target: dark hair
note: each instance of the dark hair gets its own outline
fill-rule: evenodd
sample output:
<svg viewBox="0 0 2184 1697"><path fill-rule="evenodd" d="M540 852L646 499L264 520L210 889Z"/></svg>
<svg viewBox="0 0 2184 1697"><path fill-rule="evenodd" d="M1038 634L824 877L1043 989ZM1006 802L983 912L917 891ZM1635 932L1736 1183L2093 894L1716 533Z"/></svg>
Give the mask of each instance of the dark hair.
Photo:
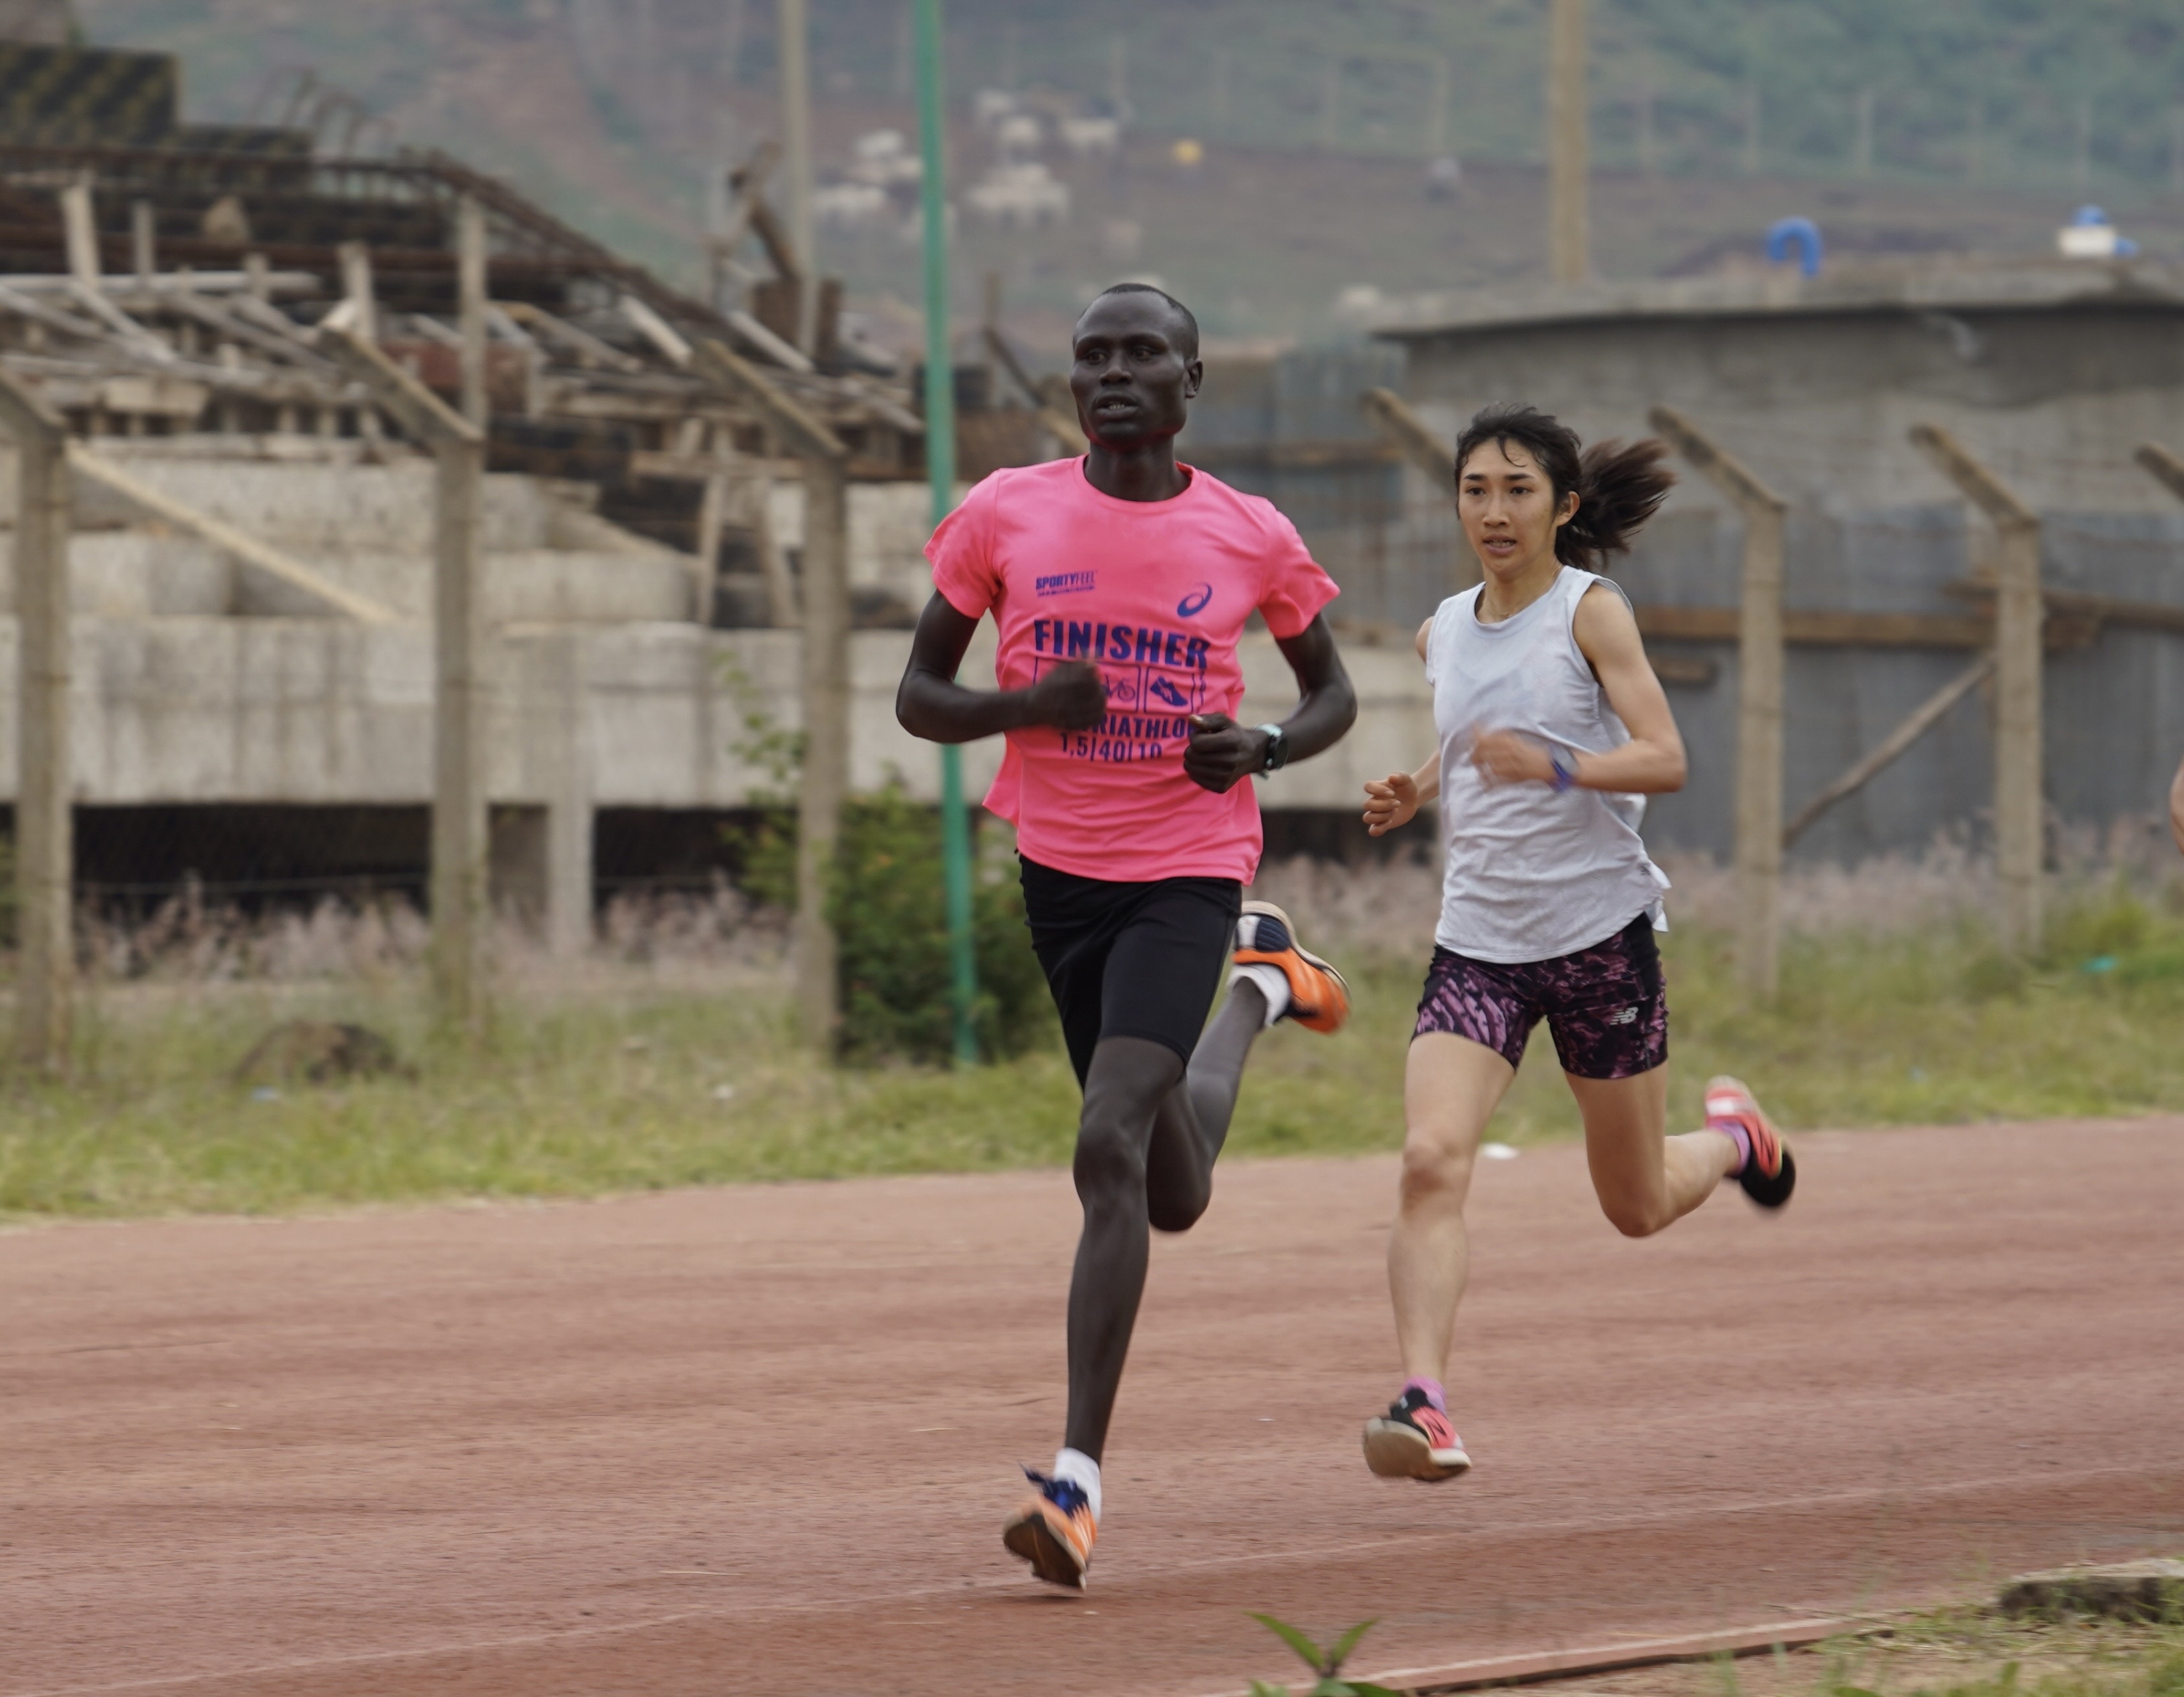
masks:
<svg viewBox="0 0 2184 1697"><path fill-rule="evenodd" d="M1122 293L1150 293L1164 300L1181 321L1184 331L1178 341L1178 349L1186 361L1197 359L1200 350L1200 330L1195 316L1186 306L1164 290L1152 284L1135 281L1125 281L1109 287L1095 298L1095 301L1106 296Z"/></svg>
<svg viewBox="0 0 2184 1697"><path fill-rule="evenodd" d="M1633 537L1661 505L1676 479L1662 464L1670 451L1658 438L1646 438L1627 444L1607 440L1585 449L1577 434L1553 417L1529 405L1498 404L1480 409L1457 437L1453 470L1458 481L1469 455L1488 440L1505 448L1512 442L1524 448L1548 481L1557 507L1572 490L1579 495L1578 512L1556 532L1556 559L1584 570L1599 570L1605 555L1627 552Z"/></svg>

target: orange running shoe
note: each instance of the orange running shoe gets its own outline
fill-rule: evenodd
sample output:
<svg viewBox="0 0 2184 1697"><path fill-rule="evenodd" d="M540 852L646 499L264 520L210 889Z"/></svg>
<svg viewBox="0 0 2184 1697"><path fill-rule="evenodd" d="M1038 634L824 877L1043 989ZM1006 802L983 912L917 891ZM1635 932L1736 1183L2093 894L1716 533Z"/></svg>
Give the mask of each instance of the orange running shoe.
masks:
<svg viewBox="0 0 2184 1697"><path fill-rule="evenodd" d="M1796 1166L1788 1147L1762 1111L1749 1088L1733 1077L1721 1076L1709 1080L1703 1096L1707 1127L1719 1129L1730 1123L1743 1130L1749 1139L1751 1155L1736 1176L1742 1188L1758 1204L1769 1209L1780 1209L1789 1200L1796 1185Z"/></svg>
<svg viewBox="0 0 2184 1697"><path fill-rule="evenodd" d="M1003 1543L1011 1552L1029 1561L1035 1577L1058 1585L1083 1589L1097 1529L1089 1500L1082 1488L1070 1481L1050 1478L1025 1468L1026 1475L1038 1488L1004 1526Z"/></svg>
<svg viewBox="0 0 2184 1697"><path fill-rule="evenodd" d="M1469 1470L1472 1463L1446 1413L1431 1405L1426 1392L1413 1386L1390 1406L1386 1416L1368 1421L1362 1436L1363 1452L1370 1471L1379 1476L1436 1483L1455 1477Z"/></svg>
<svg viewBox="0 0 2184 1697"><path fill-rule="evenodd" d="M1236 966L1260 964L1273 965L1284 974L1290 991L1290 1004L1278 1018L1294 1020L1308 1029L1326 1033L1336 1032L1346 1022L1351 1006L1346 981L1329 964L1302 949L1295 942L1294 924L1284 910L1269 902L1252 901L1242 904L1233 961Z"/></svg>

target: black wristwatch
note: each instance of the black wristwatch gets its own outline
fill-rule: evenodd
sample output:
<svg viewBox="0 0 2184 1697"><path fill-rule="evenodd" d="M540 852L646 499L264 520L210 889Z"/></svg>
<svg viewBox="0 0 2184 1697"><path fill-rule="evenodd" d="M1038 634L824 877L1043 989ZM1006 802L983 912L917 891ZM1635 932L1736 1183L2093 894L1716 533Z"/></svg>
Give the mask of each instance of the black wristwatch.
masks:
<svg viewBox="0 0 2184 1697"><path fill-rule="evenodd" d="M1279 724L1269 723L1255 727L1268 738L1260 771L1269 773L1279 770L1286 765L1290 755L1290 744L1284 727Z"/></svg>

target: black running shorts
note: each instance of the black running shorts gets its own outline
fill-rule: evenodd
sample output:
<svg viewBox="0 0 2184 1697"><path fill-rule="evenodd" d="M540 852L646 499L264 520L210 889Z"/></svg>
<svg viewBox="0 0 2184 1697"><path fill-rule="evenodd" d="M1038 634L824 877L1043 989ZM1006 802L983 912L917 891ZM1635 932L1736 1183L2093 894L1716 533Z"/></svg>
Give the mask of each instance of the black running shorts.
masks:
<svg viewBox="0 0 2184 1697"><path fill-rule="evenodd" d="M1187 1061L1197 1042L1228 965L1241 902L1238 880L1190 876L1140 882L1110 882L1080 876L1021 858L1022 882L1032 941L1057 1007L1070 1059L1082 1086L1098 1043L1106 1038L1134 1037L1167 1045Z"/></svg>

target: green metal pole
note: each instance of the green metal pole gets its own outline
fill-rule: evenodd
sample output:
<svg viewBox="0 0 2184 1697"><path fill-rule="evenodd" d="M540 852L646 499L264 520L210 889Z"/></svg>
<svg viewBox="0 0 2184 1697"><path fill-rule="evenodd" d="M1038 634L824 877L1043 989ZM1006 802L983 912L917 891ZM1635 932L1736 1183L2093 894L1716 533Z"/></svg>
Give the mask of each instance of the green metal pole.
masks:
<svg viewBox="0 0 2184 1697"><path fill-rule="evenodd" d="M922 147L925 315L926 319L925 404L927 458L933 523L937 526L952 509L956 476L954 398L947 240L940 0L915 0ZM972 1014L977 988L972 922L972 865L960 747L946 744L941 750L941 816L944 887L950 947L955 1057L960 1065L978 1060Z"/></svg>

